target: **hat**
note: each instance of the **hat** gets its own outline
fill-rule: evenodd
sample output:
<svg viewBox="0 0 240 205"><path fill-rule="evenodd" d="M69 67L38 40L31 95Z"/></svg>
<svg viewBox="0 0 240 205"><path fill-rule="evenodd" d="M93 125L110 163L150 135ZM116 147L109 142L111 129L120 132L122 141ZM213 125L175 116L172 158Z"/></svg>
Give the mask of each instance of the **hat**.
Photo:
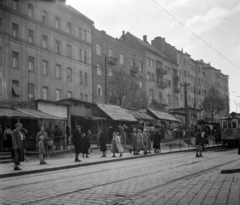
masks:
<svg viewBox="0 0 240 205"><path fill-rule="evenodd" d="M19 125L23 126L22 125L21 123L17 123L16 122L15 127L18 127Z"/></svg>

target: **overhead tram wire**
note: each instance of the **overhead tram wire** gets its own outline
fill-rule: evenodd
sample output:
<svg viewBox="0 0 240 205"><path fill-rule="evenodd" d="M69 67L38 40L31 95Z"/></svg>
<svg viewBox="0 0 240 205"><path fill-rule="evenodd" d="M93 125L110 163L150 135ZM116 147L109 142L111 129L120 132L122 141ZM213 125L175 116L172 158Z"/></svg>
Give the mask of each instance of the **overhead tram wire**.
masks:
<svg viewBox="0 0 240 205"><path fill-rule="evenodd" d="M217 50L213 47L200 37L191 30L180 21L168 11L158 3L157 4L156 0L153 0L153 2L163 10L174 19L181 25L190 32L196 37L209 47L217 53L222 57L236 68L240 70L240 67L239 67L235 64L230 61L230 60Z"/></svg>

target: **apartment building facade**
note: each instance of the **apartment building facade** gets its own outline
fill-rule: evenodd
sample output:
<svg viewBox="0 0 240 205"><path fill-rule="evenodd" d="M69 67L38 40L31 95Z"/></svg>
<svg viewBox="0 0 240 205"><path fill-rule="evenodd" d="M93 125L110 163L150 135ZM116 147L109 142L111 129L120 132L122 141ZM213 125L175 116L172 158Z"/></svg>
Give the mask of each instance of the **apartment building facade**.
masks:
<svg viewBox="0 0 240 205"><path fill-rule="evenodd" d="M150 100L149 101L150 106L153 99L162 105L165 110L173 108L178 107L179 100L178 96L179 88L178 68L177 66L175 49L172 47L167 47L165 40L160 37L155 38L150 44L147 40L147 36L143 36L143 39L140 39L128 32L125 34L124 32L120 39L124 44L125 44L136 50L143 55L144 59L143 64L144 70L145 92ZM170 56L166 55L167 49L171 49ZM172 58L168 57L171 56Z"/></svg>
<svg viewBox="0 0 240 205"><path fill-rule="evenodd" d="M142 91L145 87L144 75L145 69L143 65L144 58L142 54L136 50L124 44L118 39L114 38L109 35L104 31L101 31L93 27L93 38L92 49L93 53L92 54L93 60L92 85L93 89L92 93L93 97L93 101L97 103L104 103L108 104L108 95L110 94L108 89L109 83L109 78L114 75L118 72L124 73L127 77L131 77L137 81L138 87L138 94L141 95Z"/></svg>
<svg viewBox="0 0 240 205"><path fill-rule="evenodd" d="M5 0L0 3L0 101L13 101L17 102L41 99L55 101L71 97L82 100L92 102L92 76L92 29L93 21L63 2L35 0L37 1L23 0L19 1L13 0Z"/></svg>

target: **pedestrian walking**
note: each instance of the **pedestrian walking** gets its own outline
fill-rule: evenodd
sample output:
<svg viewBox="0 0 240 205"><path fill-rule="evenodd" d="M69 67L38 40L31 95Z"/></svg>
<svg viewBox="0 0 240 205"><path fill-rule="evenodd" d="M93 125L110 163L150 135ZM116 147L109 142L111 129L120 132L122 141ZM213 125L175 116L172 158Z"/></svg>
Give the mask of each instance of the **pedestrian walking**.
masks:
<svg viewBox="0 0 240 205"><path fill-rule="evenodd" d="M143 136L144 151L144 155L146 155L148 152L149 145L148 144L148 137L147 130L148 129L144 128L142 136Z"/></svg>
<svg viewBox="0 0 240 205"><path fill-rule="evenodd" d="M3 147L7 149L13 148L12 147L12 139L13 131L11 130L9 125L6 125L6 127L4 131L3 138Z"/></svg>
<svg viewBox="0 0 240 205"><path fill-rule="evenodd" d="M90 139L88 134L87 136L84 132L82 135L82 153L83 159L85 154L86 156L86 158L88 158L90 145Z"/></svg>
<svg viewBox="0 0 240 205"><path fill-rule="evenodd" d="M55 143L56 148L54 149L59 150L61 149L61 145L60 145L62 137L62 132L60 128L59 129L58 125L55 125L55 129L54 133Z"/></svg>
<svg viewBox="0 0 240 205"><path fill-rule="evenodd" d="M99 136L100 149L102 152L102 156L100 157L106 157L106 153L107 149L106 144L106 140L104 135L102 131L101 130L99 134L100 138Z"/></svg>
<svg viewBox="0 0 240 205"><path fill-rule="evenodd" d="M132 135L131 133L131 138L130 151L133 151L133 154L136 155L138 151L137 144L137 135L136 128L134 128L133 131Z"/></svg>
<svg viewBox="0 0 240 205"><path fill-rule="evenodd" d="M44 165L47 164L44 160L44 155L46 154L45 149L45 142L44 144L45 139L43 135L40 135L38 141L37 145L39 158L40 164L40 165Z"/></svg>
<svg viewBox="0 0 240 205"><path fill-rule="evenodd" d="M88 152L89 154L89 156L92 151L91 146L91 142L90 144L92 136L91 130L88 130L88 132L87 136L89 140L89 152Z"/></svg>
<svg viewBox="0 0 240 205"><path fill-rule="evenodd" d="M118 127L119 131L120 132L118 132L121 138L121 141L124 142L124 130L122 126L120 124Z"/></svg>
<svg viewBox="0 0 240 205"><path fill-rule="evenodd" d="M47 143L48 137L47 132L45 132L45 129L43 125L42 125L40 129L40 132L37 133L36 138L36 145L38 144L40 140L40 136L43 136L43 142L45 150L45 155L44 153L45 157L48 157L48 147Z"/></svg>
<svg viewBox="0 0 240 205"><path fill-rule="evenodd" d="M19 163L24 161L24 147L23 145L25 140L26 142L25 135L28 131L26 129L22 128L22 124L21 123L17 123L16 125L15 123L15 130L13 132L12 139L13 149L12 156L14 164L15 164L14 169L15 170L21 170L20 166L19 168L18 166L21 164Z"/></svg>
<svg viewBox="0 0 240 205"><path fill-rule="evenodd" d="M149 127L146 131L147 135L147 141L148 141L147 145L147 149L148 153L151 153L151 144L150 133L150 129Z"/></svg>
<svg viewBox="0 0 240 205"><path fill-rule="evenodd" d="M205 133L206 135L205 130L206 129L202 129L201 131L202 143L201 141L202 145L202 151L205 151L205 146L206 142Z"/></svg>
<svg viewBox="0 0 240 205"><path fill-rule="evenodd" d="M160 141L161 139L160 138L161 136L157 127L155 125L154 129L153 138L153 143L154 153L159 153L160 149Z"/></svg>
<svg viewBox="0 0 240 205"><path fill-rule="evenodd" d="M203 149L202 145L203 143L203 137L201 135L201 130L198 130L195 135L195 139L196 153L196 157L202 157L202 153Z"/></svg>
<svg viewBox="0 0 240 205"><path fill-rule="evenodd" d="M137 140L137 154L135 155L139 155L139 153L142 149L144 152L145 148L143 140L143 137L141 129L138 129Z"/></svg>
<svg viewBox="0 0 240 205"><path fill-rule="evenodd" d="M120 153L120 156L118 157L122 157L123 149L122 145L121 144L121 140L119 134L120 133L114 132L113 135L112 142L112 146L111 148L113 155L112 157L116 157L115 154L116 153Z"/></svg>
<svg viewBox="0 0 240 205"><path fill-rule="evenodd" d="M82 160L79 160L79 155L81 152L82 146L81 131L81 126L79 125L77 125L77 129L74 132L72 138L72 142L75 148L75 162L79 162Z"/></svg>

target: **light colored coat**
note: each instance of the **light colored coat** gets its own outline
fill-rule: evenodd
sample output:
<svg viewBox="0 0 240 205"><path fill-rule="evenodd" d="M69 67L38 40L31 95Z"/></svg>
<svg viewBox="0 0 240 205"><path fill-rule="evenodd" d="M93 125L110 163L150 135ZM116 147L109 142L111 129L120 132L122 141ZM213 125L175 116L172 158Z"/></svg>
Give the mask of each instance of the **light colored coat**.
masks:
<svg viewBox="0 0 240 205"><path fill-rule="evenodd" d="M111 149L113 153L122 153L123 152L123 148L121 144L121 140L119 135L115 135L117 136L113 136L112 143L112 148Z"/></svg>

